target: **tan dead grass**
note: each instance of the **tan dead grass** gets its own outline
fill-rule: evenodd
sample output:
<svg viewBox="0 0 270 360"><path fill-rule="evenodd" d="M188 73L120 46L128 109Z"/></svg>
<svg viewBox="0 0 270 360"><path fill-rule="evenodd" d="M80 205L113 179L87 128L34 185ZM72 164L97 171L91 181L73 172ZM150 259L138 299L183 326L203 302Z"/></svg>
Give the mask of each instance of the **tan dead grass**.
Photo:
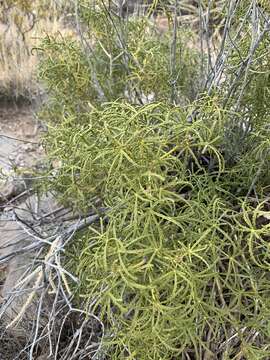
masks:
<svg viewBox="0 0 270 360"><path fill-rule="evenodd" d="M11 11L7 12L4 21L0 18L0 98L25 98L31 100L42 93L42 88L37 79L37 71L38 57L37 53L34 49L39 46L41 39L47 34L52 35L60 32L64 36L68 36L72 35L72 30L68 29L63 23L63 19L56 14L52 8L48 5L48 16L39 18L37 14L35 20L30 16L26 16L26 13L21 11L19 7L14 6Z"/></svg>

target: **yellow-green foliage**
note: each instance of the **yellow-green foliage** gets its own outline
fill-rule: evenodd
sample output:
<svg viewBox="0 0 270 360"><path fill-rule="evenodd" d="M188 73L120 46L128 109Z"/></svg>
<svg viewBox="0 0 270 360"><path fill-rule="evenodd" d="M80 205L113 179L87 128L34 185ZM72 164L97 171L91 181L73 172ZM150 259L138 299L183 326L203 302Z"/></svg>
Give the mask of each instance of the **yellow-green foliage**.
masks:
<svg viewBox="0 0 270 360"><path fill-rule="evenodd" d="M185 112L179 109L172 109L161 104L154 104L138 109L126 104L119 103L107 105L103 111L96 110L76 117L71 113L66 112L65 120L55 127L51 126L48 146L54 157L62 161L60 176L61 191L65 198L77 199L81 196L79 202L82 207L84 199L86 205L93 195L97 195L102 198L106 195L106 205L110 206L121 199L121 196L126 196L126 188L134 194L147 192L151 193L151 179L155 180L153 184L156 191L156 184L166 184L164 191L171 189L174 191L178 181L183 182L184 186L187 175L187 163L190 156L194 158L195 166L199 166L196 162L196 154L192 152L192 148L212 156L217 165L222 169L222 158L214 146L220 143L221 134L217 135L220 128L220 123L214 123L209 127L201 122L191 125L187 124L185 118ZM177 157L176 153L185 158L186 162ZM58 143L64 143L64 147L58 147ZM200 133L196 132L199 127L203 131ZM71 134L76 134L74 139ZM215 119L215 113L211 119Z"/></svg>
<svg viewBox="0 0 270 360"><path fill-rule="evenodd" d="M96 99L96 94L92 84L91 74L86 56L80 46L78 42L72 39L66 39L59 35L55 37L51 37L47 36L43 41L43 48L46 53L46 62L43 67L40 67L40 77L50 84L49 91L53 90L54 95L64 102L86 102Z"/></svg>
<svg viewBox="0 0 270 360"><path fill-rule="evenodd" d="M64 199L73 200L75 206L85 209L91 206L91 201L98 197L108 210L105 221L101 221L100 226L89 229L79 236L69 250L69 265L80 280L80 285L76 290L79 299L92 304L91 311L95 312L108 327L104 346L111 359L171 359L189 349L199 360L202 350L209 347L202 334L211 330L211 348L227 341L231 332L238 333L242 342L243 354L253 351L258 354L252 343L245 344L247 333L253 329L259 331L264 350L263 355L269 356L269 334L267 318L270 312L269 295L267 288L270 255L267 243L269 209L266 200L255 206L253 200L245 201L241 194L246 194L263 160L258 149L264 152L270 141L256 134L250 134L250 140L256 148L249 151L241 161L233 166L226 166L220 149L224 140L224 128L228 115L219 108L217 99L206 98L199 103L201 115L194 124L187 124L186 119L188 110L157 104L138 107L120 103L111 103L86 115L82 118L66 115L62 122L50 130L47 146L53 157L62 162L62 167L52 187L59 189ZM262 182L258 181L257 196L263 196ZM254 164L247 176L244 164ZM263 169L262 177L269 176L267 169ZM228 354L236 354L236 349L230 348ZM204 157L212 160L212 164L203 161ZM242 333L243 326L249 331Z"/></svg>
<svg viewBox="0 0 270 360"><path fill-rule="evenodd" d="M151 360L200 359L270 359L269 245L270 209L269 200L270 162L269 151L270 141L268 108L265 102L268 97L258 98L260 85L268 76L268 62L265 57L267 38L260 43L254 62L241 73L243 63L232 50L225 72L223 85L206 95L196 93L198 99L185 106L179 106L183 97L186 104L191 100L189 80L198 83L200 58L190 49L184 36L174 43L182 49L183 57L174 64L178 72L176 98L171 102L171 83L172 69L167 52L172 50L171 37L159 34L149 19L134 19L122 21L105 9L95 12L82 8L81 15L88 26L93 19L92 27L85 31L84 48L77 43L47 36L43 44L43 60L40 70L41 77L47 82L51 95L50 103L41 115L49 120L49 131L44 143L51 162L57 161L59 166L51 171L45 187L58 191L63 202L83 211L100 210L101 218L99 223L79 233L67 251L67 267L80 278L79 284L73 287L75 301L82 304L104 324L105 333L100 347L108 359ZM253 39L236 39L243 55ZM157 101L145 105L139 104L139 100L153 92ZM265 95L269 89L267 81L264 89Z"/></svg>
<svg viewBox="0 0 270 360"><path fill-rule="evenodd" d="M191 34L183 30L176 43L176 52L182 55L177 57L174 72L171 66L171 31L162 35L158 33L156 28L152 22L146 18L133 18L126 24L124 30L118 25L116 16L111 23L104 12L94 13L87 8L83 13L84 19L89 25L89 31L84 33L88 47L83 51L78 42L65 40L61 37L48 37L44 40L42 48L44 56L40 72L40 76L49 83L53 95L61 98L63 103L80 104L90 102L94 105L105 100L110 101L120 98L125 98L131 101L137 102L149 97L159 100L167 101L168 92L174 87L176 94L175 101L186 102L195 97L196 91L200 88L201 82L199 75L199 53L192 48L192 38ZM196 80L192 86L191 79ZM184 46L189 41L190 46ZM120 31L124 32L123 39ZM127 44L125 38L129 39Z"/></svg>

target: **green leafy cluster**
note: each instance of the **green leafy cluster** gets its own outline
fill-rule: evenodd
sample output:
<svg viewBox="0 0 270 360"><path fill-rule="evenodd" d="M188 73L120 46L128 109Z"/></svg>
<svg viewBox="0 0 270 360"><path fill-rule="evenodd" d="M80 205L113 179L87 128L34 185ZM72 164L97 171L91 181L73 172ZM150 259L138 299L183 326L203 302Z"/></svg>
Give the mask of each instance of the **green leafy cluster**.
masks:
<svg viewBox="0 0 270 360"><path fill-rule="evenodd" d="M91 78L91 73L87 59L83 51L77 42L71 39L66 39L60 36L55 38L47 36L43 41L43 48L46 53L46 63L44 62L40 67L40 76L49 86L48 91L53 91L55 97L64 104L69 103L74 106L76 104L88 102L97 98L97 94L93 88Z"/></svg>
<svg viewBox="0 0 270 360"><path fill-rule="evenodd" d="M59 37L46 37L41 48L43 56L40 68L40 77L49 85L49 89L56 98L64 104L78 105L83 108L90 103L95 106L105 101L113 101L120 98L139 103L147 102L149 97L153 99L167 101L169 92L174 88L176 102L186 103L193 99L201 85L200 72L200 60L199 53L192 45L192 36L190 32L183 30L177 40L175 46L175 50L178 55L173 69L171 65L171 31L160 35L155 25L147 18L135 18L124 24L122 28L118 23L117 17L111 19L106 12L98 11L94 12L87 8L82 7L84 22L89 23L88 32L84 31L85 45L85 50L78 41ZM189 40L190 46L184 46Z"/></svg>
<svg viewBox="0 0 270 360"><path fill-rule="evenodd" d="M159 103L136 107L118 102L106 104L100 109L84 114L84 122L72 115L50 130L47 145L53 157L63 162L56 180L50 184L53 189L57 188L64 198L85 210L98 198L107 210L106 219L79 236L69 250L69 266L80 279L80 286L74 290L78 297L78 301L84 300L106 325L108 331L103 345L111 359L170 359L189 350L199 360L204 350L215 354L224 350L221 345L229 339L231 332L238 334L241 340L241 347L244 357L252 351L258 354L255 343L248 343L247 338L250 331L259 331L261 344L265 345L264 356L269 356L269 324L267 320L270 311L268 281L269 254L268 238L269 226L268 222L269 212L267 201L263 201L256 205L253 200L246 201L242 194L246 194L263 163L262 157L265 149L269 148L269 131L265 135L253 133L249 135L254 147L233 166L226 165L221 151L224 140L224 127L230 114L221 110L217 98L204 98L196 105L201 107L200 116L192 125L185 120L192 109L180 109ZM264 181L269 184L269 169L265 167L259 177L265 180L256 184L257 196L262 197L265 190ZM229 347L228 357L239 353L238 348ZM208 342L204 340L204 334L210 332Z"/></svg>

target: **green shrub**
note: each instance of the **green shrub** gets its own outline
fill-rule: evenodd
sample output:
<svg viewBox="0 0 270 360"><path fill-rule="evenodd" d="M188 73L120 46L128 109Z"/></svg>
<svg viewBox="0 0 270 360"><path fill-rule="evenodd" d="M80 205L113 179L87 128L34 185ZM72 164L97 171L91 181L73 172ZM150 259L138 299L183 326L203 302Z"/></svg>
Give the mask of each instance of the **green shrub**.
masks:
<svg viewBox="0 0 270 360"><path fill-rule="evenodd" d="M76 303L83 304L103 322L105 331L101 349L109 359L171 360L176 359L268 359L270 355L269 313L269 266L270 262L269 241L269 117L267 104L268 94L268 62L264 60L268 35L260 42L248 67L241 70L245 62L238 60L236 48L228 46L228 54L223 71L225 79L221 86L212 86L207 95L200 93L202 75L199 64L206 59L190 48L185 36L173 43L170 32L160 36L148 18L120 20L101 6L97 11L90 9L84 1L80 10L86 26L84 46L58 38L46 38L43 45L43 60L40 73L51 91L51 101L41 116L49 120L49 131L44 143L51 161L57 160L60 166L51 171L46 187L58 191L63 202L85 212L91 209L106 211L99 223L81 232L70 246L66 260L67 268L79 277L79 285L73 287ZM180 75L176 81L177 96L172 98L170 51L181 47L183 56L174 63ZM239 33L236 40L243 55L254 40ZM139 101L153 93L155 101L144 105ZM263 82L265 97L258 98ZM237 17L241 18L243 9L239 7Z"/></svg>
<svg viewBox="0 0 270 360"><path fill-rule="evenodd" d="M250 141L258 147L249 150L235 165L226 165L221 150L224 139L224 125L229 114L220 110L216 99L205 98L199 102L201 118L192 124L186 122L188 110L157 104L136 107L121 103L111 103L89 113L83 124L74 118L67 118L50 131L47 145L53 156L62 162L56 181L51 184L53 189L58 188L64 199L69 199L76 206L86 210L96 197L101 200L103 206L109 209L106 222L101 222L99 227L91 228L83 233L69 249L70 257L69 265L80 280L80 286L75 291L78 295L78 301L83 298L106 325L108 332L104 344L111 359L171 359L189 349L199 359L202 351L209 346L212 350L228 340L230 332L237 333L241 337L243 352L256 351L249 343L245 344L246 335L255 329L260 332L260 342L266 346L265 355L269 355L267 344L269 340L268 321L264 321L269 315L269 293L267 289L269 256L267 234L269 230L267 202L263 201L256 206L253 200L245 201L243 195L248 192L259 168L264 164L262 155L269 145L269 140L261 134L250 134ZM264 168L257 187L257 196L263 197L263 182L269 183L268 168ZM211 347L204 340L204 334L210 332ZM232 346L228 352L233 355L236 351Z"/></svg>
<svg viewBox="0 0 270 360"><path fill-rule="evenodd" d="M89 30L84 32L85 45L86 49L82 49L81 44L77 41L65 39L60 36L56 37L46 37L41 48L44 55L40 70L40 76L49 86L52 97L57 97L56 103L61 102L66 105L89 109L89 104L96 107L105 101L113 101L120 98L125 100L142 104L149 99L168 101L168 94L173 90L175 94L174 102L187 103L196 97L197 93L202 86L202 78L200 72L200 56L194 45L194 37L191 32L183 29L175 44L175 50L178 55L173 69L171 62L171 32L159 34L157 29L148 18L133 18L126 24L124 30L118 23L117 17L110 20L106 12L97 11L97 13L84 8L83 14ZM120 35L120 30L126 35ZM188 42L188 46L184 44Z"/></svg>

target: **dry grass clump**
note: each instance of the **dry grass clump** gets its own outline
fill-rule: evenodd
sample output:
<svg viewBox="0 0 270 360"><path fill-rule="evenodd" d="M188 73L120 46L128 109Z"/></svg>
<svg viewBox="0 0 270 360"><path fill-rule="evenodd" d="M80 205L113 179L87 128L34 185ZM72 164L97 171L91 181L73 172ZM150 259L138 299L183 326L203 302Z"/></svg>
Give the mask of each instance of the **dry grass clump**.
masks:
<svg viewBox="0 0 270 360"><path fill-rule="evenodd" d="M68 36L72 35L72 31L66 28L63 23L63 12L61 15L59 10L52 1L42 4L42 1L35 1L28 3L17 1L2 1L0 7L0 97L11 99L25 99L32 100L42 93L42 88L36 77L36 73L38 61L37 53L33 49L39 46L40 40L47 34L55 34L61 32L63 36Z"/></svg>

